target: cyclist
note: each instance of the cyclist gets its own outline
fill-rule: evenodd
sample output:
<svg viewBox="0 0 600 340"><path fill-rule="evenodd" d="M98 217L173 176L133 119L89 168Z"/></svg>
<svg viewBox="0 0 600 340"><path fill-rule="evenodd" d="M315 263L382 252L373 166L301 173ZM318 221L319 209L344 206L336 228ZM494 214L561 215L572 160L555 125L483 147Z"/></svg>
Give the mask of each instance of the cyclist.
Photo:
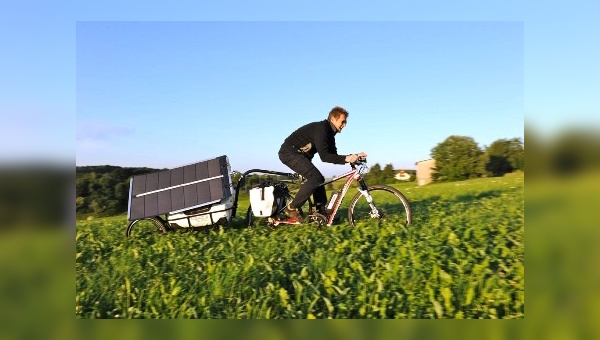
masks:
<svg viewBox="0 0 600 340"><path fill-rule="evenodd" d="M327 198L324 186L318 186L324 181L324 177L311 161L317 152L320 158L324 162L336 164L354 163L361 157L367 156L364 152L346 155L338 155L335 143L335 135L341 132L346 125L349 114L344 108L337 106L330 111L327 120L309 123L299 128L286 138L279 151L279 157L282 162L291 169L307 179L301 186L296 196L286 207L285 212L289 218L301 223L304 219L299 210L312 193L317 212L326 215L325 207L327 203Z"/></svg>

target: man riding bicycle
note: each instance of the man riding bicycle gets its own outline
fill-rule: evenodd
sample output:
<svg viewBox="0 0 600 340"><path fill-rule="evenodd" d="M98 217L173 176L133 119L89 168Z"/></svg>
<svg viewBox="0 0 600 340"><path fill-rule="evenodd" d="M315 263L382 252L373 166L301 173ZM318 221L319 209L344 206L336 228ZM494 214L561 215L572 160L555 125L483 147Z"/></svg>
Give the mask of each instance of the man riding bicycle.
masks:
<svg viewBox="0 0 600 340"><path fill-rule="evenodd" d="M327 203L327 197L325 187L319 185L324 182L324 177L311 161L317 152L320 158L324 162L336 164L354 163L361 157L367 156L364 152L346 155L338 155L335 143L335 135L341 132L346 125L349 114L344 108L337 106L330 111L327 120L309 123L299 128L286 138L279 151L279 157L282 162L291 169L307 179L301 186L296 196L286 207L285 212L289 218L301 223L303 219L299 209L309 198L312 193L317 212L326 215L325 207Z"/></svg>

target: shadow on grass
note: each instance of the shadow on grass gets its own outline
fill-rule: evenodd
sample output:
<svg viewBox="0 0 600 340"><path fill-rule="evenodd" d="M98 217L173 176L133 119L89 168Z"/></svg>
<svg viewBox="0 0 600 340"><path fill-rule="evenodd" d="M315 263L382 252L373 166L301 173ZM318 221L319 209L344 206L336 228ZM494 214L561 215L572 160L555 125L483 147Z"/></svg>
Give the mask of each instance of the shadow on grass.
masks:
<svg viewBox="0 0 600 340"><path fill-rule="evenodd" d="M469 205L488 198L496 198L507 192L504 190L489 190L475 193L467 193L449 197L440 195L432 196L423 199L412 201L410 202L413 218L412 220L419 219L419 216L428 216L430 211L433 206L440 206L452 205L457 203L461 203Z"/></svg>
<svg viewBox="0 0 600 340"><path fill-rule="evenodd" d="M475 193L468 193L456 196L454 199L448 201L455 202L469 203L471 202L486 198L490 198L501 197L502 193L506 193L506 190L491 190Z"/></svg>

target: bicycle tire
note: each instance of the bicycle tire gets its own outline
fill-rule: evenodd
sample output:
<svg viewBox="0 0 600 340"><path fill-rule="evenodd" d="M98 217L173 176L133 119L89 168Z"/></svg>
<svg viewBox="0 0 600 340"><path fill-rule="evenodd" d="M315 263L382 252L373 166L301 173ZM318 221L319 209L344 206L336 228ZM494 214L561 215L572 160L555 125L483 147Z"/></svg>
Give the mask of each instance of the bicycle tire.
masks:
<svg viewBox="0 0 600 340"><path fill-rule="evenodd" d="M126 232L126 237L132 237L132 232L137 224L136 230L133 234L133 236L143 235L158 234L164 234L168 231L168 227L161 217L149 217L148 218L138 219L132 221L127 225Z"/></svg>
<svg viewBox="0 0 600 340"><path fill-rule="evenodd" d="M393 225L402 224L406 226L410 225L412 221L412 213L408 199L398 190L392 187L384 185L376 185L368 187L368 191L373 199L373 203L381 216L373 216L372 210L365 197L360 191L351 200L348 211L348 219L351 225L355 227L363 223L367 223L370 221L376 220L380 226L389 224Z"/></svg>

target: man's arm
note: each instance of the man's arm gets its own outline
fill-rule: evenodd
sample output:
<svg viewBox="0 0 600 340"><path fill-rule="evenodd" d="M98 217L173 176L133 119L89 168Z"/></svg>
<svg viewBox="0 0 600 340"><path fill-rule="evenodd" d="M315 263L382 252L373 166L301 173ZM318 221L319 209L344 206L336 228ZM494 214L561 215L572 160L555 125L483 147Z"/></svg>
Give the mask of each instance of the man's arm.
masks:
<svg viewBox="0 0 600 340"><path fill-rule="evenodd" d="M320 159L324 162L336 164L346 164L346 156L338 155L334 137L325 130L331 128L327 125L323 125L322 128L317 130L314 137L315 141L315 146L319 155Z"/></svg>

